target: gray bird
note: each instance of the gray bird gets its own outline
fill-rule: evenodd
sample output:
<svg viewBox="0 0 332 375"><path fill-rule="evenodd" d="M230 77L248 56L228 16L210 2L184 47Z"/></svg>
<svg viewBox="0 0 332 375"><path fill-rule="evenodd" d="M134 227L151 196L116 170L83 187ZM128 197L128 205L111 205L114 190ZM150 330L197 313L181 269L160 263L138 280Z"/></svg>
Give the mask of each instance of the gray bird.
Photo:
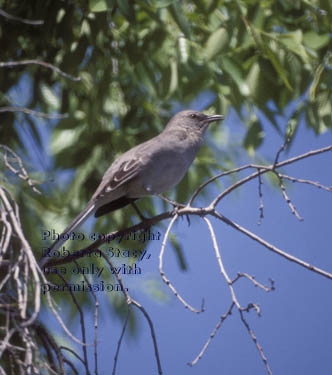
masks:
<svg viewBox="0 0 332 375"><path fill-rule="evenodd" d="M86 207L63 232L50 248L48 253L57 250L66 240L62 238L73 231L79 226L93 213L96 218L123 207L144 196L161 194L176 186L183 178L197 154L203 142L204 133L211 122L223 120L225 116L219 115L207 115L198 111L190 110L185 110L176 114L168 123L163 131L157 136L130 149L113 162L104 175L99 186Z"/></svg>

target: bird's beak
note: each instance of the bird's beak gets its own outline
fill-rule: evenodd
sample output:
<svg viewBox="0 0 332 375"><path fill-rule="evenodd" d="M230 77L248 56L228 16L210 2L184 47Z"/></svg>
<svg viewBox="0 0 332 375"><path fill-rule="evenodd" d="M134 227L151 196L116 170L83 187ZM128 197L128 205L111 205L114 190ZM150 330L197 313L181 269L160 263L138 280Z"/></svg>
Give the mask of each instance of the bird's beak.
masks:
<svg viewBox="0 0 332 375"><path fill-rule="evenodd" d="M208 123L217 121L221 121L224 120L224 116L222 115L210 115L209 117L208 115L205 121Z"/></svg>

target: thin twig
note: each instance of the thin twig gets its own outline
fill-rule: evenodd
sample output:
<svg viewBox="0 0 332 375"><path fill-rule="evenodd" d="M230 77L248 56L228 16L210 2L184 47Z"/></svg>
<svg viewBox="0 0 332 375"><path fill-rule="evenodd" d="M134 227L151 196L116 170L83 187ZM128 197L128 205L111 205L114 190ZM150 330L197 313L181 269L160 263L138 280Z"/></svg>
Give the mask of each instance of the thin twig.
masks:
<svg viewBox="0 0 332 375"><path fill-rule="evenodd" d="M166 276L164 271L163 270L163 257L166 245L170 232L171 228L177 219L179 215L175 214L167 228L161 247L160 253L159 256L159 271L163 281L171 290L174 294L184 306L186 308L193 312L198 313L200 313L204 311L204 306L201 307L201 309L196 309L186 302L177 291L170 281Z"/></svg>
<svg viewBox="0 0 332 375"><path fill-rule="evenodd" d="M204 221L207 223L211 236L214 248L218 262L221 273L225 279L228 285L231 295L232 299L232 303L236 306L240 314L242 322L244 323L252 339L255 344L260 356L266 367L268 374L272 375L269 365L263 352L262 348L259 344L253 332L250 328L249 325L245 319L243 313L245 311L249 312L251 308L254 308L260 317L260 310L258 305L253 303L248 304L246 308L241 307L240 303L238 301L232 284L233 284L226 271L223 264L220 253L218 244L216 240L215 232L211 223L206 217L203 217Z"/></svg>
<svg viewBox="0 0 332 375"><path fill-rule="evenodd" d="M60 69L52 64L39 60L33 59L31 60L14 61L4 62L0 62L0 68L3 67L13 67L23 65L39 65L45 67L54 71L60 75L73 81L80 81L82 77L76 77L64 72Z"/></svg>
<svg viewBox="0 0 332 375"><path fill-rule="evenodd" d="M78 371L72 362L65 358L63 359L64 363L65 363L70 366L71 370L75 373L73 374L76 374L78 375L79 373Z"/></svg>
<svg viewBox="0 0 332 375"><path fill-rule="evenodd" d="M90 375L89 367L88 362L87 348L85 347L87 346L86 341L86 331L85 326L84 315L83 311L74 294L71 288L67 288L70 293L72 299L78 311L80 318L80 322L82 338L83 345L82 346L84 362L85 369L86 371L86 375ZM66 285L68 285L67 281L65 279L59 271L57 274ZM78 267L77 263L76 264Z"/></svg>
<svg viewBox="0 0 332 375"><path fill-rule="evenodd" d="M312 156L327 152L332 151L332 146L328 146L323 148L311 151L278 163L275 165L266 166L250 164L241 168L241 170L251 168L260 169L260 172L256 172L238 181L225 190L215 198L215 200L211 203L210 207L215 208L219 201L223 199L227 195L240 186L255 178L260 174L263 174L269 172L273 172L277 168L283 167L285 166ZM208 183L213 182L211 178ZM220 176L222 175L217 175Z"/></svg>
<svg viewBox="0 0 332 375"><path fill-rule="evenodd" d="M95 302L94 323L94 353L95 371L95 375L98 375L98 326L99 306L99 302L96 294L93 289L92 287L90 290ZM83 272L83 277L87 284L89 284L89 282L85 274ZM79 267L78 261L74 261L75 265Z"/></svg>
<svg viewBox="0 0 332 375"><path fill-rule="evenodd" d="M272 372L266 357L261 346L258 341L253 331L250 327L248 323L244 317L244 312L240 310L239 312L240 314L241 320L247 329L249 334L257 349L269 375L272 375Z"/></svg>
<svg viewBox="0 0 332 375"><path fill-rule="evenodd" d="M260 166L252 164L249 164L244 166L236 168L232 170L223 172L212 177L205 182L199 186L193 194L188 203L188 206L192 206L192 204L195 199L198 195L206 186L215 181L218 179L231 174L237 173L244 170L253 168L257 170Z"/></svg>
<svg viewBox="0 0 332 375"><path fill-rule="evenodd" d="M131 303L139 309L143 314L148 322L150 329L152 340L154 345L155 355L157 363L158 373L160 375L162 375L162 371L159 353L157 343L156 336L154 328L153 323L150 317L142 305L140 305L137 301L132 299L131 302Z"/></svg>
<svg viewBox="0 0 332 375"><path fill-rule="evenodd" d="M290 199L287 194L286 189L283 183L283 179L282 178L278 172L275 172L275 173L279 180L279 185L282 192L282 194L292 213L293 214L297 217L298 220L303 221L303 218L300 216L291 200Z"/></svg>
<svg viewBox="0 0 332 375"><path fill-rule="evenodd" d="M63 114L49 114L42 112L37 111L24 107L12 106L10 107L0 107L0 113L9 112L21 112L30 115L43 118L52 119L59 119L68 118L69 115L67 113Z"/></svg>
<svg viewBox="0 0 332 375"><path fill-rule="evenodd" d="M127 315L124 323L120 337L118 341L118 343L114 359L114 363L113 368L112 375L115 375L116 373L116 368L119 354L121 345L127 325L130 315L130 306L129 304Z"/></svg>
<svg viewBox="0 0 332 375"><path fill-rule="evenodd" d="M5 189L0 187L0 197L11 221L13 228L23 247L24 252L27 256L35 285L34 311L29 319L22 323L22 327L26 327L34 322L37 317L39 313L40 307L40 296L41 294L40 281L37 270L38 266L35 258L31 248L29 244L24 235L23 230L21 226L20 220L17 214L18 212L18 207L15 200L11 199L15 208L13 209L7 197L6 192L9 194Z"/></svg>
<svg viewBox="0 0 332 375"><path fill-rule="evenodd" d="M295 263L307 269L327 278L332 280L332 274L310 264L285 252L266 241L261 238L233 221L230 220L215 210L212 215L218 218L235 229L241 232L250 238L254 240L262 245L271 251L285 258L290 261Z"/></svg>
<svg viewBox="0 0 332 375"><path fill-rule="evenodd" d="M38 327L37 332L40 334L44 335L47 340L49 344L55 352L59 363L61 374L65 375L64 363L63 358L64 360L63 355L60 348L57 344L52 335L51 336L45 328L45 327L39 324Z"/></svg>
<svg viewBox="0 0 332 375"><path fill-rule="evenodd" d="M150 329L152 341L154 346L155 356L157 364L158 372L159 375L162 375L162 371L159 353L156 336L154 328L153 323L149 315L143 307L142 305L141 305L135 300L130 296L127 290L124 285L120 276L118 273L115 273L115 276L121 287L121 290L124 295L126 299L126 304L127 302L128 306L132 304L138 308L143 314L148 322ZM110 267L111 269L115 269L112 263L108 257L103 253L101 251L101 256L103 257Z"/></svg>
<svg viewBox="0 0 332 375"><path fill-rule="evenodd" d="M206 351L212 340L215 336L217 332L222 325L225 320L226 320L228 316L232 314L232 310L235 305L233 301L226 313L222 315L219 321L213 330L210 334L208 339L204 345L201 351L192 362L189 362L188 365L192 367L193 366L201 359Z"/></svg>
<svg viewBox="0 0 332 375"><path fill-rule="evenodd" d="M219 247L217 242L214 230L210 220L205 217L203 217L204 220L207 224L209 229L213 244L213 246L219 267L222 275L225 279L227 283L231 293L232 301L238 309L241 309L240 303L238 302L233 286L232 287L232 282L225 269L222 260L220 253Z"/></svg>
<svg viewBox="0 0 332 375"><path fill-rule="evenodd" d="M321 189L331 192L332 192L332 187L330 186L325 186L317 182L309 180L304 179L296 178L280 173L279 172L279 176L284 179L288 180L294 183L299 183L308 184L318 188Z"/></svg>
<svg viewBox="0 0 332 375"><path fill-rule="evenodd" d="M259 282L255 280L255 277L250 275L246 273L242 273L238 272L236 277L232 280L232 284L233 284L241 278L244 277L248 279L253 283L255 287L258 287L268 292L275 290L274 281L275 280L269 279L271 285L272 286L268 287Z"/></svg>
<svg viewBox="0 0 332 375"><path fill-rule="evenodd" d="M290 126L288 133L286 128L286 134L284 143L281 146L276 154L275 159L273 164L274 168L275 168L279 161L279 159L281 152L283 152L288 144L290 143L292 136L293 130Z"/></svg>
<svg viewBox="0 0 332 375"><path fill-rule="evenodd" d="M4 149L5 151L3 157L6 167L9 169L16 175L21 179L27 182L28 184L36 193L41 194L41 193L35 186L35 181L34 181L30 178L28 173L24 167L22 160L12 149L5 145L0 144L0 149ZM9 160L8 155L7 157L7 152L11 154L13 160ZM19 168L20 169L16 169L12 164L13 163L17 163Z"/></svg>
<svg viewBox="0 0 332 375"><path fill-rule="evenodd" d="M262 186L263 182L262 181L262 177L260 173L258 175L258 186L259 204L259 212L260 212L258 224L260 225L264 216L264 207L263 203ZM258 171L259 172L260 172L259 168Z"/></svg>
<svg viewBox="0 0 332 375"><path fill-rule="evenodd" d="M30 25L34 26L38 26L44 24L44 21L42 20L31 20L15 16L12 15L8 13L1 9L0 10L0 15L10 20L16 21Z"/></svg>
<svg viewBox="0 0 332 375"><path fill-rule="evenodd" d="M62 346L58 347L62 350L64 350L68 351L73 355L84 364L84 360L72 349L68 347L64 346Z"/></svg>

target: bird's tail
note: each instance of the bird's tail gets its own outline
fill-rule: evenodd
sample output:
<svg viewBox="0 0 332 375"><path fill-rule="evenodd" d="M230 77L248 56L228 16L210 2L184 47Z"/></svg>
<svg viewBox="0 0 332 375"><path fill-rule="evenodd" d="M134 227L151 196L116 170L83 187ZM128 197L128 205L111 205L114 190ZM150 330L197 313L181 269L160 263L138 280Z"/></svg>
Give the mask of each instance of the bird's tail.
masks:
<svg viewBox="0 0 332 375"><path fill-rule="evenodd" d="M89 216L94 212L95 208L95 204L91 201L82 212L71 222L61 234L57 240L53 242L46 255L44 255L40 262L40 267L43 267L50 259L50 254L58 249L68 240L63 238L65 237L86 221Z"/></svg>

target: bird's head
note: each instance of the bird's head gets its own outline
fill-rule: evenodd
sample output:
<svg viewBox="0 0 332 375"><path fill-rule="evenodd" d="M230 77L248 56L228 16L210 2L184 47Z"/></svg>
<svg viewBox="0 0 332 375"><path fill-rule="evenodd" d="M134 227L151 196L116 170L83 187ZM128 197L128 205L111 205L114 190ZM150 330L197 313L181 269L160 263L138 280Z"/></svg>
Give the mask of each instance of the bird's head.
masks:
<svg viewBox="0 0 332 375"><path fill-rule="evenodd" d="M208 115L198 111L192 110L186 110L179 112L171 118L167 125L165 129L166 130L174 128L181 128L185 130L198 132L200 133L204 133L208 126L211 122L220 121L224 119L224 115Z"/></svg>

